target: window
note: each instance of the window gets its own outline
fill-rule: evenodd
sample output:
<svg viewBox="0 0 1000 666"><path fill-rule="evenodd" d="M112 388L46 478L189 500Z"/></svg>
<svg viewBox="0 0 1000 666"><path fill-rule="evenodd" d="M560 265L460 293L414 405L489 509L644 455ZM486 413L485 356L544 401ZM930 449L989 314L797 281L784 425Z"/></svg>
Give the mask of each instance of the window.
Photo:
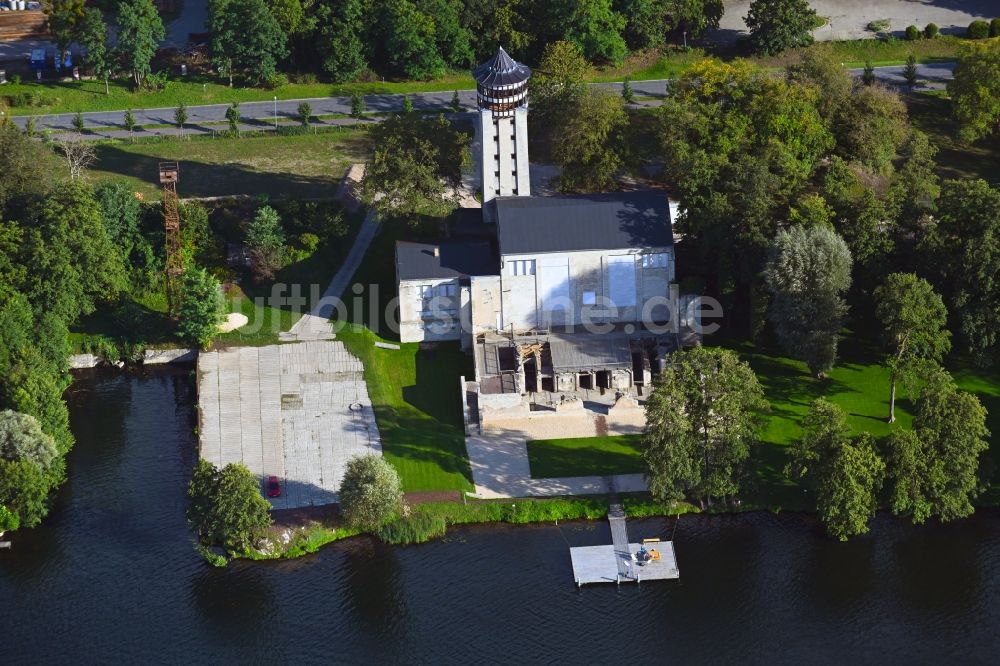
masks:
<svg viewBox="0 0 1000 666"><path fill-rule="evenodd" d="M437 290L437 295L442 297L446 297L450 298L455 296L457 292L456 286L457 285L453 284L446 283L438 285Z"/></svg>
<svg viewBox="0 0 1000 666"><path fill-rule="evenodd" d="M592 291L584 291L582 295L582 305L596 305L596 292Z"/></svg>
<svg viewBox="0 0 1000 666"><path fill-rule="evenodd" d="M636 261L634 255L608 256L608 275L609 295L611 303L614 307L630 307L636 305Z"/></svg>
<svg viewBox="0 0 1000 666"><path fill-rule="evenodd" d="M535 260L516 260L509 262L509 275L518 276L535 275Z"/></svg>
<svg viewBox="0 0 1000 666"><path fill-rule="evenodd" d="M668 264L668 253L651 253L651 254L642 254L642 264L643 268L666 268Z"/></svg>

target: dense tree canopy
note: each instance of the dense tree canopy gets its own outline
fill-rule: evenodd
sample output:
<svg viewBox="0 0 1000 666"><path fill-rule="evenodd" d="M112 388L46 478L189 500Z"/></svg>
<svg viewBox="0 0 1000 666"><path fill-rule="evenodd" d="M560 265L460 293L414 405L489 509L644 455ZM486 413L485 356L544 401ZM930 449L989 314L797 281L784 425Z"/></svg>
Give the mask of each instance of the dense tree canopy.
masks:
<svg viewBox="0 0 1000 666"><path fill-rule="evenodd" d="M403 114L392 117L370 129L375 150L366 167L360 191L364 200L382 213L392 215L406 215L422 213L443 214L453 209L456 204L455 188L461 184L461 169L468 160L469 136L453 128L443 117L426 117L420 114Z"/></svg>
<svg viewBox="0 0 1000 666"><path fill-rule="evenodd" d="M962 138L971 141L996 133L1000 128L1000 40L993 39L977 43L963 44L954 71L953 79L948 83L948 91L953 103L953 112L959 124L959 131Z"/></svg>
<svg viewBox="0 0 1000 666"><path fill-rule="evenodd" d="M974 510L971 501L977 497L981 487L979 475L980 457L988 449L990 433L986 426L986 410L974 395L959 390L949 375L939 369L927 383L918 400L912 431L898 430L893 433L889 445L891 506L894 513L909 515L918 524L933 516L945 521L970 515Z"/></svg>
<svg viewBox="0 0 1000 666"><path fill-rule="evenodd" d="M212 0L210 7L209 25L212 33L211 49L213 62L221 73L229 76L231 85L234 72L243 73L251 84L260 85L266 83L276 72L279 61L287 55L286 36L274 15L270 6L262 0Z"/></svg>
<svg viewBox="0 0 1000 666"><path fill-rule="evenodd" d="M995 363L1000 346L1000 191L980 179L944 182L938 206L939 218L926 244L930 265L939 272L957 327L956 332L966 350L980 366Z"/></svg>
<svg viewBox="0 0 1000 666"><path fill-rule="evenodd" d="M563 169L559 178L559 187L565 191L575 190L589 192L614 189L616 185L616 172L623 166L623 153L624 133L629 123L621 96L607 91L592 89L585 94L563 119L559 139L552 147L552 159Z"/></svg>
<svg viewBox="0 0 1000 666"><path fill-rule="evenodd" d="M744 61L724 62L705 60L692 66L673 83L673 94L665 100L659 112L659 139L665 162L664 179L675 187L685 212L677 226L692 238L705 254L704 261L716 264L719 273L748 283L760 270L767 246L776 233L776 225L790 201L798 197L819 167L820 158L834 146L834 137L816 106L819 91L814 88L790 84Z"/></svg>
<svg viewBox="0 0 1000 666"><path fill-rule="evenodd" d="M738 493L745 476L747 462L757 442L767 404L763 396L763 390L752 369L733 352L719 348L697 347L673 353L671 362L657 380L646 404L647 424L643 447L643 456L648 466L649 490L660 500L680 499L687 495L701 498L724 497Z"/></svg>
<svg viewBox="0 0 1000 666"><path fill-rule="evenodd" d="M846 243L827 224L808 227L797 226L779 233L772 245L764 277L773 296L769 317L779 342L787 353L805 361L814 375L820 376L833 367L836 357L838 337L847 310L843 296L850 286L852 262Z"/></svg>
<svg viewBox="0 0 1000 666"><path fill-rule="evenodd" d="M787 469L795 477L802 479L816 491L817 510L829 533L840 540L846 540L849 536L866 533L869 521L877 509L877 492L881 487L885 472L885 464L876 452L874 439L866 433L852 439L847 422L847 415L841 407L823 398L815 400L801 423L802 435L791 447L791 461Z"/></svg>

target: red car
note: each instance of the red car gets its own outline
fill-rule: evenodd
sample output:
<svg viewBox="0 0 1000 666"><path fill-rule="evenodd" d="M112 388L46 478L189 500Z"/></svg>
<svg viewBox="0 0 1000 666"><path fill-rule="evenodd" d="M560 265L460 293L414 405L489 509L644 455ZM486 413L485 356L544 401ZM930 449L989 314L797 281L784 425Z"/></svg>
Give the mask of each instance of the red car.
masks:
<svg viewBox="0 0 1000 666"><path fill-rule="evenodd" d="M267 478L266 488L267 490L267 496L270 498L276 498L281 496L281 489L278 477L273 475Z"/></svg>

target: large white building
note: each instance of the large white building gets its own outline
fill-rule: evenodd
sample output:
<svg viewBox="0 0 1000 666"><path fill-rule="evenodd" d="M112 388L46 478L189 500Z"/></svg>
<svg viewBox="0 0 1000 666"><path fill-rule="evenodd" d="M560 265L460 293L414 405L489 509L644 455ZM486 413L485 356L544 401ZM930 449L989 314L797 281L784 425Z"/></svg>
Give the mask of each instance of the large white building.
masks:
<svg viewBox="0 0 1000 666"><path fill-rule="evenodd" d="M664 190L650 190L564 196L531 196L528 159L527 84L531 71L502 51L475 70L479 109L478 136L482 211L460 210L462 221L450 225L440 242L397 242L396 255L402 342L457 340L473 349L476 362L475 389L481 418L492 409L528 409L525 396L580 391L637 392L650 381L650 373L678 343L677 293L672 293L675 265L670 203Z"/></svg>

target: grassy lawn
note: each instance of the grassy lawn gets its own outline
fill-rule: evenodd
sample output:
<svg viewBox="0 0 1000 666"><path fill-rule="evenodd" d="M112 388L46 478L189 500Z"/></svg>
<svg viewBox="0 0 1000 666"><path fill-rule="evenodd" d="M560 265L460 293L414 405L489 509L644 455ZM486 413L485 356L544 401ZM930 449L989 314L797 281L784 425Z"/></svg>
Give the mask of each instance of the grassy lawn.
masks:
<svg viewBox="0 0 1000 666"><path fill-rule="evenodd" d="M349 325L336 334L364 364L366 381L376 414L385 456L399 470L405 491L472 490L471 472L466 454L459 382L461 376L471 377L474 373L471 355L462 352L458 343L443 343L421 350L419 343L402 344L399 350L376 348L373 343L379 340L398 341L398 336L385 327L385 314L396 294L394 262L395 240L402 236L410 236L414 233L401 222L389 222L374 242L353 281L365 286L363 302L356 309L350 297L346 300Z"/></svg>
<svg viewBox="0 0 1000 666"><path fill-rule="evenodd" d="M939 175L943 178L958 179L981 178L994 184L1000 182L1000 138L989 137L971 144L963 143L955 134L955 123L951 114L951 103L945 92L904 94L913 125L927 134L939 151L936 157Z"/></svg>
<svg viewBox="0 0 1000 666"><path fill-rule="evenodd" d="M849 68L861 68L870 60L875 66L898 65L904 64L911 52L920 63L952 60L957 55L960 43L967 41L955 36L941 36L935 39L921 39L913 42L898 39L886 40L872 38L846 41L821 42L809 48L828 48L832 50L836 58ZM770 67L783 67L797 61L804 49L793 49L777 56L753 58L762 65Z"/></svg>
<svg viewBox="0 0 1000 666"><path fill-rule="evenodd" d="M472 358L460 350L458 343L442 344L433 349L421 350L417 343L403 344L399 350L376 348L374 342L380 339L366 328L354 327L339 332L337 336L363 362L368 390L374 406L385 456L399 471L405 492L443 490L472 490L471 473L466 455L459 388L459 376L472 376Z"/></svg>
<svg viewBox="0 0 1000 666"><path fill-rule="evenodd" d="M527 447L532 478L641 473L646 470L640 453L641 435L597 437L542 440L528 440Z"/></svg>
<svg viewBox="0 0 1000 666"><path fill-rule="evenodd" d="M801 435L800 421L815 398L824 397L842 407L848 413L848 424L856 435L866 431L882 439L897 428L909 428L912 423L912 404L903 387L897 387L896 423L888 424L889 376L876 345L853 334L840 343L838 365L822 381L811 376L803 363L782 356L772 350L757 348L750 344L726 344L751 365L763 386L771 411L764 433L757 478L757 488L749 494L756 503L787 508L810 508L804 501L802 489L784 475L783 468L788 460L786 447ZM990 412L988 424L993 432L991 451L993 460L1000 460L1000 374L972 367L958 360L951 360L948 366L960 387L976 394ZM979 501L994 504L1000 500L1000 488L995 479L990 493Z"/></svg>
<svg viewBox="0 0 1000 666"><path fill-rule="evenodd" d="M104 141L97 145L98 159L87 175L94 180L110 178L123 179L147 197L159 197L158 161L179 161L181 177L179 191L181 198L265 194L275 198L331 198L350 164L365 160L370 143L366 132L358 129L336 129L316 133L263 136L184 139L168 138L153 142Z"/></svg>

